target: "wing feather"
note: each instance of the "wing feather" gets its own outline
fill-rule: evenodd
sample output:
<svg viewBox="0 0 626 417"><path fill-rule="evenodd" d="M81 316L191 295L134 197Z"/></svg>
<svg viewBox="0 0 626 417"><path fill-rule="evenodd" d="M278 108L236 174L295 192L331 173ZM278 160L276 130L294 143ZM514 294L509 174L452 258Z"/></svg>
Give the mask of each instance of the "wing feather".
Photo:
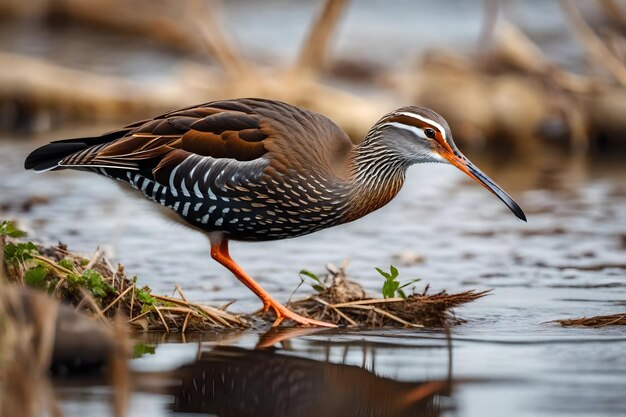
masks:
<svg viewBox="0 0 626 417"><path fill-rule="evenodd" d="M187 187L185 176L203 175L223 185L236 189L255 186L250 181L258 178L265 173L270 177L288 176L294 178L300 173L306 172L327 178L341 180L345 157L353 145L342 130L323 116L276 101L257 99L240 99L213 102L168 113L149 120L132 124L119 131L108 134L111 140L104 143L102 137L92 146L86 141L87 147L66 157L58 164L63 167L105 167L109 170L114 169L139 171L139 175L168 187L172 183ZM123 179L125 174L116 176Z"/></svg>
<svg viewBox="0 0 626 417"><path fill-rule="evenodd" d="M228 105L218 101L215 108L211 104L172 112L154 119L131 125L110 142L84 149L63 159L59 165L66 167L95 167L106 164L106 168L139 169L156 178L158 171L162 173L170 170L182 161L181 155L200 155L218 159L225 158L237 161L250 161L260 158L267 153L264 142L268 135L261 130L262 119L259 115L244 113L240 110L251 111L247 105Z"/></svg>

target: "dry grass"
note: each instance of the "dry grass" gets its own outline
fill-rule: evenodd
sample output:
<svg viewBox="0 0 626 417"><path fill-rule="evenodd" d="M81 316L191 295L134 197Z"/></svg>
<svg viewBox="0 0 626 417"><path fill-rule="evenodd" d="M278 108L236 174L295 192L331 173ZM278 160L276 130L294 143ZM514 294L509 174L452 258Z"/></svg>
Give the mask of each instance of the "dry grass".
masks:
<svg viewBox="0 0 626 417"><path fill-rule="evenodd" d="M176 297L155 294L147 287L138 287L136 278L129 278L121 265L115 269L99 250L89 259L70 251L63 245L47 247L20 242L20 246L30 245L30 252L23 253L15 250L16 239L0 235L0 253L6 247L13 245L12 255L4 254L4 280L41 288L56 298L72 304L93 317L106 322L115 317L123 317L134 330L176 331L180 332L248 328L253 319L250 315L236 315L227 311L226 306L218 308L191 302L187 299L179 286L175 287ZM323 289L304 299L288 303L289 308L306 317L342 325L376 328L381 327L442 327L463 322L451 313L452 309L482 297L489 292L472 290L450 295L444 291L436 294L428 293L428 286L420 293L415 292L404 298L371 298L361 286L347 279L344 269L329 266ZM271 313L265 319L272 320Z"/></svg>
<svg viewBox="0 0 626 417"><path fill-rule="evenodd" d="M59 409L53 395L51 386L46 374L49 368L54 335L54 323L57 312L56 307L45 303L38 303L36 310L27 312L20 297L16 294L15 289L10 290L7 285L0 282L0 360L0 416L16 416L33 417L43 415L45 410L50 416L59 416ZM29 317L28 324L24 320L25 316Z"/></svg>
<svg viewBox="0 0 626 417"><path fill-rule="evenodd" d="M600 327L626 325L626 313L622 313L620 314L608 315L602 316L586 317L574 319L568 319L556 320L552 322L557 323L564 327L576 327L580 326L587 327Z"/></svg>
<svg viewBox="0 0 626 417"><path fill-rule="evenodd" d="M489 291L476 291L472 290L453 294L449 294L444 291L434 294L428 294L428 286L420 293L414 293L404 298L369 298L361 286L347 279L344 269L329 266L325 282L329 283L324 290L304 299L289 303L288 306L297 313L309 318L325 321L341 325L371 327L443 327L447 324L458 324L463 322L452 314L452 309L480 298L487 295Z"/></svg>
<svg viewBox="0 0 626 417"><path fill-rule="evenodd" d="M128 326L123 319L100 322L95 321L39 291L0 281L0 378L0 417L11 416L37 417L43 415L58 417L62 415L50 378L50 371L63 373L72 372L102 374L111 386L111 399L112 415L121 417L125 415L130 391L128 361L130 350Z"/></svg>
<svg viewBox="0 0 626 417"><path fill-rule="evenodd" d="M135 330L180 331L197 331L248 327L247 321L241 317L223 309L188 301L180 287L176 286L177 297L153 294L148 287L138 287L136 278L130 279L125 273L121 264L115 269L99 250L89 259L69 251L62 245L47 247L37 245L37 252L29 259L23 262L15 263L5 262L6 274L9 282L27 283L27 271L37 267L43 267L47 271L43 282L38 284L56 298L66 301L98 318L112 318L121 313ZM0 251L4 243L0 242Z"/></svg>

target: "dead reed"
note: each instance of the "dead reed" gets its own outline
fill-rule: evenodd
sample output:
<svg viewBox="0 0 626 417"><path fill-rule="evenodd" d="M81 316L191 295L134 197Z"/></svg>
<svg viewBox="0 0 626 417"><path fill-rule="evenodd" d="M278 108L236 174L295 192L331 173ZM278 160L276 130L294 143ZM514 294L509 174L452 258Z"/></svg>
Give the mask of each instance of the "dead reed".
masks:
<svg viewBox="0 0 626 417"><path fill-rule="evenodd" d="M572 319L566 319L556 320L552 323L557 323L564 327L578 327L576 326L591 327L622 326L626 325L626 313L620 313L622 314L605 315L601 316L587 317Z"/></svg>
<svg viewBox="0 0 626 417"><path fill-rule="evenodd" d="M299 314L311 318L348 326L379 327L444 327L448 324L460 324L462 320L454 316L451 309L486 296L490 291L476 291L472 290L451 294L444 291L433 294L428 293L428 284L422 293L413 293L405 297L381 298L374 298L368 297L363 288L358 284L347 279L344 268L339 268L329 265L328 274L324 281L326 285L317 294L289 303L289 307Z"/></svg>

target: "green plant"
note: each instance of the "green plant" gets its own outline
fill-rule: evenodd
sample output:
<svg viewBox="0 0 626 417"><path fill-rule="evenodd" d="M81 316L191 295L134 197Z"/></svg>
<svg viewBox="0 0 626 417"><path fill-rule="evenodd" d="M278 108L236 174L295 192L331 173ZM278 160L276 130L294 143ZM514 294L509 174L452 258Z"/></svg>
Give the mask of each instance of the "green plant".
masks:
<svg viewBox="0 0 626 417"><path fill-rule="evenodd" d="M406 295L402 289L420 280L419 279L415 279L405 283L402 285L398 279L399 273L398 269L391 264L389 273L377 267L375 268L377 272L385 278L381 291L384 298L392 298L398 296L402 298L406 298Z"/></svg>
<svg viewBox="0 0 626 417"><path fill-rule="evenodd" d="M48 273L48 269L42 265L38 265L28 270L24 274L24 280L27 285L45 290L48 288L48 283L46 282L46 278Z"/></svg>
<svg viewBox="0 0 626 417"><path fill-rule="evenodd" d="M137 299L141 305L141 312L144 313L148 311L153 308L153 306L157 303L157 299L151 295L151 290L147 285L142 288L136 287L135 294ZM135 276L132 281L135 286L137 282L137 277Z"/></svg>
<svg viewBox="0 0 626 417"><path fill-rule="evenodd" d="M0 224L0 236L9 236L7 237L17 238L25 236L26 234L25 232L16 228L13 222L9 221L2 221Z"/></svg>
<svg viewBox="0 0 626 417"><path fill-rule="evenodd" d="M311 272L305 269L302 269L299 273L300 278L302 284L302 282L306 282L306 278L310 278L313 282L311 283L310 284L313 289L319 292L323 292L326 288L321 280L318 276Z"/></svg>
<svg viewBox="0 0 626 417"><path fill-rule="evenodd" d="M27 242L25 243L7 243L4 248L3 252L3 256L4 260L8 263L16 264L23 263L27 260L32 259L33 255L38 254L37 247L31 242Z"/></svg>
<svg viewBox="0 0 626 417"><path fill-rule="evenodd" d="M103 299L115 291L113 289L109 284L105 282L101 274L93 270L89 269L84 271L81 277L87 288L95 297L99 299Z"/></svg>
<svg viewBox="0 0 626 417"><path fill-rule="evenodd" d="M80 275L73 273L67 274L66 278L70 288L76 289L79 287L85 287L96 299L101 300L105 299L105 298L116 291L105 281L101 274L93 270L89 269L85 271Z"/></svg>
<svg viewBox="0 0 626 417"><path fill-rule="evenodd" d="M74 265L71 259L67 258L65 258L57 262L57 266L58 265L70 271L74 271Z"/></svg>

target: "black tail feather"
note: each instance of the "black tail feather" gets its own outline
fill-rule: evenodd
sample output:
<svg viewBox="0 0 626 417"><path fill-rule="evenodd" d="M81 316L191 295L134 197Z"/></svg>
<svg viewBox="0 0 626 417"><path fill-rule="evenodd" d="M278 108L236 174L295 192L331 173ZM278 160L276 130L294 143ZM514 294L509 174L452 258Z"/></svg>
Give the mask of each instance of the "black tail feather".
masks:
<svg viewBox="0 0 626 417"><path fill-rule="evenodd" d="M24 166L27 170L32 169L36 171L43 171L52 169L58 165L61 160L70 155L86 148L87 144L83 142L54 142L36 149L27 156Z"/></svg>
<svg viewBox="0 0 626 417"><path fill-rule="evenodd" d="M89 147L112 141L125 135L130 129L124 129L112 132L96 137L70 139L55 141L36 149L29 154L25 161L24 166L26 170L44 171L57 168L60 161L73 154L81 151Z"/></svg>

